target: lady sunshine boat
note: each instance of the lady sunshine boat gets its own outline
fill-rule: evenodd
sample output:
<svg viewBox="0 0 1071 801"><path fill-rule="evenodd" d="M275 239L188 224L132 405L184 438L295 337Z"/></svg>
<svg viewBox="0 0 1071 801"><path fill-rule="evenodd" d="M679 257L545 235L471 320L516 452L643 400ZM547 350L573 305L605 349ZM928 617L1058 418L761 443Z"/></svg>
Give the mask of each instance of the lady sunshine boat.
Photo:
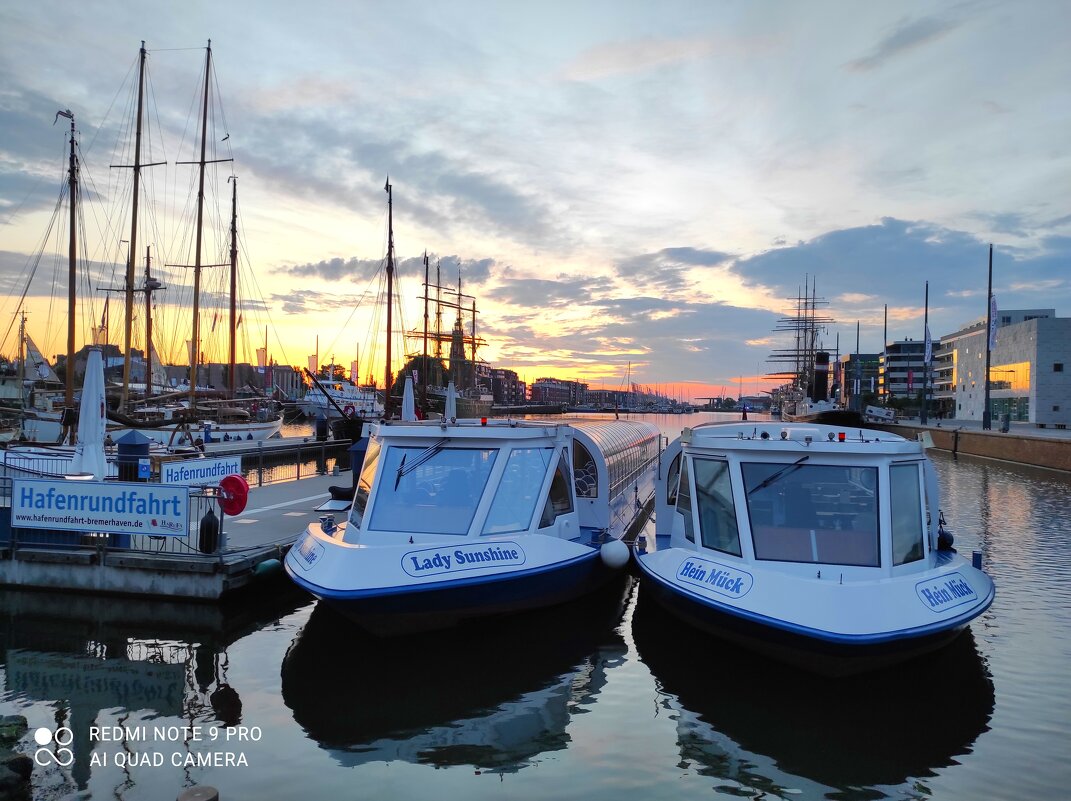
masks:
<svg viewBox="0 0 1071 801"><path fill-rule="evenodd" d="M642 422L601 420L546 423L483 419L373 424L348 521L337 526L329 515L307 529L287 555L284 567L295 582L376 633L393 633L445 627L469 618L553 605L592 590L629 561L629 545L650 512L655 486L660 437L657 427Z"/></svg>
<svg viewBox="0 0 1071 801"><path fill-rule="evenodd" d="M637 559L645 585L657 601L693 625L823 673L852 673L916 655L946 643L989 607L994 597L994 582L982 571L980 553L970 563L954 552L939 511L937 477L922 444L883 432L822 425L777 422L712 424L686 430L664 452L656 505L656 538Z"/></svg>

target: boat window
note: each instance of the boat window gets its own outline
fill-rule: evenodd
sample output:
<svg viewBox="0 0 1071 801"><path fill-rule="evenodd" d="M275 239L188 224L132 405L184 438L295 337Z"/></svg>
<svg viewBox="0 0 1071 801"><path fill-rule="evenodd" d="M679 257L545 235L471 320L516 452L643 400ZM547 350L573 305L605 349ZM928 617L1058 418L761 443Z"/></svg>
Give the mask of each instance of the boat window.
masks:
<svg viewBox="0 0 1071 801"><path fill-rule="evenodd" d="M530 526L536 505L554 454L553 448L519 448L513 450L509 457L483 528L482 534L494 534L527 530Z"/></svg>
<svg viewBox="0 0 1071 801"><path fill-rule="evenodd" d="M676 500L676 511L683 516L684 521L685 535L688 540L694 542L693 517L693 511L691 485L688 467L688 461L684 460L681 467L679 485Z"/></svg>
<svg viewBox="0 0 1071 801"><path fill-rule="evenodd" d="M542 513L539 528L549 527L558 516L569 513L573 511L572 498L564 453L559 459L557 468L553 479L548 497Z"/></svg>
<svg viewBox="0 0 1071 801"><path fill-rule="evenodd" d="M673 505L676 503L678 488L678 484L680 476L682 455L678 453L671 462L667 469L667 479L666 483L667 491L667 505Z"/></svg>
<svg viewBox="0 0 1071 801"><path fill-rule="evenodd" d="M837 465L817 465L800 463L743 463L741 467L747 498L748 512L756 559L765 560L878 567L880 562L876 467Z"/></svg>
<svg viewBox="0 0 1071 801"><path fill-rule="evenodd" d="M741 552L735 509L731 488L728 465L727 461L707 459L694 459L695 497L699 512L700 533L703 546L739 556Z"/></svg>
<svg viewBox="0 0 1071 801"><path fill-rule="evenodd" d="M581 442L574 440L573 445L573 469L576 494L578 498L598 498L598 478L596 465L588 450Z"/></svg>
<svg viewBox="0 0 1071 801"><path fill-rule="evenodd" d="M901 464L890 466L890 505L892 516L892 552L894 565L899 565L923 559L923 532L922 505L918 464Z"/></svg>
<svg viewBox="0 0 1071 801"><path fill-rule="evenodd" d="M381 448L379 441L373 438L369 440L354 499L349 516L349 522L357 528L360 528L377 467Z"/></svg>
<svg viewBox="0 0 1071 801"><path fill-rule="evenodd" d="M383 460L383 473L368 527L375 530L438 534L467 534L484 491L498 451L493 448L402 447L390 446Z"/></svg>

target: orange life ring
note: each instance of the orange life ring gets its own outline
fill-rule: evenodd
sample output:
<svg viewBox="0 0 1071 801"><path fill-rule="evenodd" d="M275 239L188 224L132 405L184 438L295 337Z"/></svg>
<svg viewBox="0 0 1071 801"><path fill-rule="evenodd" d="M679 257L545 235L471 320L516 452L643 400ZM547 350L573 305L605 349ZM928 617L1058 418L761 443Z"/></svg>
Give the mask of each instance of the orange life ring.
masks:
<svg viewBox="0 0 1071 801"><path fill-rule="evenodd" d="M355 410L354 406L350 405L346 405L343 410L345 416L351 418L354 416Z"/></svg>

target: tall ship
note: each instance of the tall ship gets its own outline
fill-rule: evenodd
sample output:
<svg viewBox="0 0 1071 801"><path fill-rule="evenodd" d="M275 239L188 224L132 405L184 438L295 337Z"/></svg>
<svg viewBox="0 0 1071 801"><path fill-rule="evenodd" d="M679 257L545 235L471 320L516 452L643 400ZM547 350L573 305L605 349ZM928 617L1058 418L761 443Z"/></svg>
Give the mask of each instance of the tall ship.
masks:
<svg viewBox="0 0 1071 801"><path fill-rule="evenodd" d="M150 133L142 129L153 116L146 112L147 79L146 70L147 52L143 41L139 54L135 95L130 105L137 109L128 131L131 149L119 148L117 168L131 170L130 212L113 212L121 221L108 220L105 226L116 240L126 235L127 254L120 287L104 287L105 276L92 276L79 249L80 163L74 116L68 109L56 114L70 120L70 150L66 192L70 232L68 249L66 369L59 389L48 382L57 377L41 356L35 355L23 323L19 329L19 352L26 353L15 393L4 392L13 395L22 420L21 438L41 442L73 441L75 426L75 363L81 352L74 348L79 326L79 301L90 308L87 340L96 346L117 347L122 359L122 382L109 393L109 433L114 439L135 428L160 443L192 442L196 437L263 440L280 432L282 420L267 397L238 386L236 362L237 334L241 319L237 306L238 239L237 178L230 175L230 225L228 234L216 237L216 246L229 252L210 264L205 218L207 167L233 159L212 157L209 120L212 103L212 42L207 43L202 94L197 123L197 159L180 163L197 167L197 190L188 210L192 231L177 247L191 246L190 264L169 264L165 266L191 271L192 287L187 288L192 306L192 325L186 348L189 358L189 377L178 386L161 386L161 368L153 332L154 293L167 287L152 272L152 247L145 246L144 279L139 282L135 266L139 257L139 234L147 240L159 230L151 210L140 209L142 171L166 162L151 160ZM79 284L123 297L122 345L109 345L109 296L97 327L93 296L78 298ZM227 331L227 387L207 387L201 380L205 364L205 338L219 339ZM134 298L144 296L144 378L135 376L135 319L140 311ZM202 273L208 268L230 268L221 292L202 287ZM213 311L210 331L204 331L202 300L211 296L225 299L230 307ZM191 320L187 306L173 305L178 325ZM27 281L27 290L36 272L32 269ZM176 327L169 336L181 336L181 329ZM64 212L60 199L55 216ZM34 373L28 373L30 359L34 361ZM207 176L210 185L223 183Z"/></svg>
<svg viewBox="0 0 1071 801"><path fill-rule="evenodd" d="M404 386L404 376L413 376L417 403L424 413L445 413L449 384L453 384L456 394L456 412L458 418L481 418L490 416L493 398L490 365L478 359L477 349L487 343L477 332L477 310L475 297L462 292L461 268L459 264L457 288L444 286L441 279L441 266L437 265L434 285L430 280L429 258L424 254L425 278L423 285L424 319L423 329L408 332L409 341L421 343L420 351L411 350L397 382L398 387ZM454 323L449 331L444 330L444 314L454 314ZM444 361L444 347L448 345L448 362Z"/></svg>

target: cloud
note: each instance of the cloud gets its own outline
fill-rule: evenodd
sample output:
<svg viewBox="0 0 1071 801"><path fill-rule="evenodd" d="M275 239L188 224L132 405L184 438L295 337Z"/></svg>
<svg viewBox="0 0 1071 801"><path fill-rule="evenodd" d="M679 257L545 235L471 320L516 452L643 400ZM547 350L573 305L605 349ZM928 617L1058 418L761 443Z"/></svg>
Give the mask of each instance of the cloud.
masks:
<svg viewBox="0 0 1071 801"><path fill-rule="evenodd" d="M595 81L622 74L641 72L654 68L706 57L715 51L717 44L712 38L705 36L681 38L658 38L650 36L638 39L605 43L588 48L563 67L559 74L560 78L573 81Z"/></svg>
<svg viewBox="0 0 1071 801"><path fill-rule="evenodd" d="M860 72L876 70L895 58L937 40L960 26L960 22L931 16L912 20L903 20L874 46L870 53L847 63L846 67L850 70Z"/></svg>

